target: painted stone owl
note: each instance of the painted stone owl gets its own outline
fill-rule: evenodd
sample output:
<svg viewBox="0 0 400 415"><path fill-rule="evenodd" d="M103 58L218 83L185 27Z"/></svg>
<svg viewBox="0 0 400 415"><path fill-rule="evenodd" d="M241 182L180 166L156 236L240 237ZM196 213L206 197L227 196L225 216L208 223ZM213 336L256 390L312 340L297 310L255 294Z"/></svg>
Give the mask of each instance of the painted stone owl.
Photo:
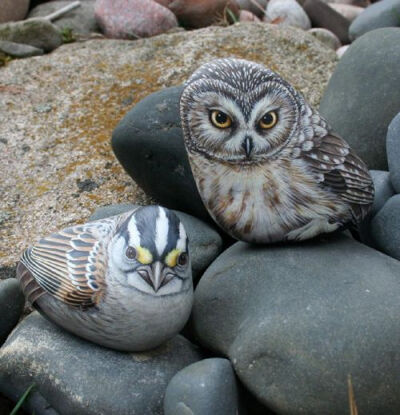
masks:
<svg viewBox="0 0 400 415"><path fill-rule="evenodd" d="M373 183L366 166L345 141L333 132L324 120L291 85L274 72L257 63L235 59L219 59L201 66L187 81L181 97L180 108L185 145L197 188L208 211L218 225L234 238L253 243L270 243L288 240L305 240L322 233L327 233L360 221L368 214L374 198Z"/></svg>

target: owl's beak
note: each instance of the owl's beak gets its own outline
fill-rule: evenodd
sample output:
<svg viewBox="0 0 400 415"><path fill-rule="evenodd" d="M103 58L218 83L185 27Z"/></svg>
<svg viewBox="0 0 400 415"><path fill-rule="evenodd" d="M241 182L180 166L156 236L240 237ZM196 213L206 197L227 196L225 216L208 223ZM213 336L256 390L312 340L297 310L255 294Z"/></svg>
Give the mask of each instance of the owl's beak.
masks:
<svg viewBox="0 0 400 415"><path fill-rule="evenodd" d="M246 136L242 144L242 147L244 150L247 158L250 158L251 153L253 149L253 141L251 137L247 136Z"/></svg>

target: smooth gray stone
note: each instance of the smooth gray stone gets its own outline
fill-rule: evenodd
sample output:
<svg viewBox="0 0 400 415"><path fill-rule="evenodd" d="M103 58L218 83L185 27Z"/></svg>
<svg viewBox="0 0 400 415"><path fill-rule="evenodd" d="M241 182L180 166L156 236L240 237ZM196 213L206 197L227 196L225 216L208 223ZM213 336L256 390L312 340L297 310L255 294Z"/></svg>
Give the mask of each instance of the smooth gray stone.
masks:
<svg viewBox="0 0 400 415"><path fill-rule="evenodd" d="M20 289L18 281L14 277L0 282L0 345L3 344L9 334L17 324L22 314L25 302L25 299L21 290Z"/></svg>
<svg viewBox="0 0 400 415"><path fill-rule="evenodd" d="M185 227L189 240L189 246L191 258L193 279L196 283L202 274L209 265L219 254L222 250L222 239L218 233L208 224L194 217L179 211L174 211L182 221ZM138 205L131 204L119 204L99 208L91 215L90 220L96 220L120 214L133 209Z"/></svg>
<svg viewBox="0 0 400 415"><path fill-rule="evenodd" d="M371 221L370 226L369 226L373 241L375 247L381 251L400 261L400 195L394 195L387 201L383 207L375 216Z"/></svg>
<svg viewBox="0 0 400 415"><path fill-rule="evenodd" d="M390 177L392 184L397 193L400 193L400 111L390 123L388 128L386 144L387 148L388 166L389 164Z"/></svg>
<svg viewBox="0 0 400 415"><path fill-rule="evenodd" d="M62 330L35 312L23 320L14 331L0 350L0 392L15 402L32 383L36 385L25 406L26 411L38 415L72 414L77 415L162 415L163 399L166 388L171 378L184 367L201 359L200 351L182 336L177 336L161 347L149 352L141 353L123 353L104 348L85 341Z"/></svg>
<svg viewBox="0 0 400 415"><path fill-rule="evenodd" d="M380 210L384 205L389 198L394 195L394 190L390 180L389 172L385 171L375 170L370 170L370 174L373 180L375 191L374 198L374 202L372 206L370 215L361 223L359 225L359 230L361 241L369 246L374 248L379 249L375 242L371 233L371 220Z"/></svg>
<svg viewBox="0 0 400 415"><path fill-rule="evenodd" d="M365 415L396 415L400 413L400 318L400 262L351 239L341 233L300 244L267 246L254 246L238 242L220 255L207 270L200 281L195 292L195 301L191 325L196 335L204 346L230 359L240 380L260 401L279 414L336 415L349 413L347 379L351 374L359 413Z"/></svg>
<svg viewBox="0 0 400 415"><path fill-rule="evenodd" d="M49 52L58 47L63 43L61 35L57 27L46 20L42 19L32 19L23 21L0 24L0 40L10 41L12 42L30 45L39 49Z"/></svg>
<svg viewBox="0 0 400 415"><path fill-rule="evenodd" d="M84 0L79 7L68 12L68 13L54 21L53 24L61 30L66 29L71 29L75 34L88 35L93 32L100 32L94 14L94 6L95 0ZM31 10L28 17L30 18L35 17L44 17L62 8L71 3L71 1L63 1L51 1L38 5Z"/></svg>
<svg viewBox="0 0 400 415"><path fill-rule="evenodd" d="M192 364L178 372L171 380L166 390L164 401L164 415L233 415L237 414L239 410L238 405L238 393L236 381L233 369L229 360L220 358L210 358Z"/></svg>
<svg viewBox="0 0 400 415"><path fill-rule="evenodd" d="M368 6L351 24L349 30L349 35L352 41L353 40L372 30L385 27L400 27L400 0L382 0Z"/></svg>
<svg viewBox="0 0 400 415"><path fill-rule="evenodd" d="M19 58L23 58L41 55L45 52L43 50L29 45L23 44L7 41L0 41L0 51L1 51L10 56Z"/></svg>
<svg viewBox="0 0 400 415"><path fill-rule="evenodd" d="M116 127L112 136L112 148L117 158L125 170L145 192L165 207L178 210L182 210L197 217L212 221L200 197L193 177L184 145L179 112L179 102L183 87L179 86L165 89L149 95L142 100L129 111Z"/></svg>
<svg viewBox="0 0 400 415"><path fill-rule="evenodd" d="M370 216L372 217L376 215L384 205L389 198L395 193L392 184L391 184L389 172L385 171L375 170L370 170L370 174L372 178L374 185L375 190L374 201L371 210Z"/></svg>
<svg viewBox="0 0 400 415"><path fill-rule="evenodd" d="M329 82L321 102L320 111L335 131L344 138L367 164L370 169L387 170L386 143L386 136L388 125L399 111L400 105L400 96L399 92L400 78L399 64L400 60L400 28L384 28L369 32L355 41L341 58Z"/></svg>

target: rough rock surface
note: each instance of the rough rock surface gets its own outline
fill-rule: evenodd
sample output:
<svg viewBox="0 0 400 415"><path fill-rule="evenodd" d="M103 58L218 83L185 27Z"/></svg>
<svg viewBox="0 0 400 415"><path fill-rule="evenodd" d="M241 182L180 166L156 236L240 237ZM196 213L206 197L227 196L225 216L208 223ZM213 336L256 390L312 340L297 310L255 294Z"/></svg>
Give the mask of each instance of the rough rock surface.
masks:
<svg viewBox="0 0 400 415"><path fill-rule="evenodd" d="M13 266L23 249L40 237L66 226L85 221L98 206L112 203L133 202L146 205L151 201L122 170L112 153L110 143L112 130L130 108L148 94L166 87L181 84L198 65L215 57L235 56L263 62L286 78L316 106L336 63L336 55L301 30L254 23L241 23L227 28L213 27L200 30L196 34L184 32L131 42L118 40L92 40L87 42L64 45L49 55L10 62L0 69L0 89L2 96L0 103L0 175L3 179L0 194L0 266ZM254 43L249 48L248 39L253 39Z"/></svg>
<svg viewBox="0 0 400 415"><path fill-rule="evenodd" d="M152 351L140 353L123 353L100 347L76 337L58 328L35 312L24 319L14 331L0 350L0 392L14 401L34 382L36 387L27 401L26 411L39 415L73 414L80 415L162 415L163 399L168 382L179 370L201 359L200 351L182 336L177 336L164 345Z"/></svg>
<svg viewBox="0 0 400 415"><path fill-rule="evenodd" d="M25 300L21 290L20 291L18 280L11 278L4 281L0 281L0 345L4 342L11 331L17 324L22 313L24 306Z"/></svg>
<svg viewBox="0 0 400 415"><path fill-rule="evenodd" d="M222 240L219 234L208 224L196 218L182 212L175 211L185 227L189 240L189 246L191 258L192 272L194 282L198 281L205 270L218 255L222 249ZM90 218L90 220L96 220L120 214L133 209L137 205L129 204L120 204L98 208Z"/></svg>
<svg viewBox="0 0 400 415"><path fill-rule="evenodd" d="M94 8L95 0L84 0L79 7L70 11L63 16L55 20L53 24L61 30L69 29L73 31L74 35L87 35L93 32L98 32L99 30L94 14ZM50 1L39 5L32 9L29 14L28 18L37 17L44 17L62 8L71 3L71 1L65 0L60 0L56 1Z"/></svg>
<svg viewBox="0 0 400 415"><path fill-rule="evenodd" d="M166 391L164 401L164 415L231 415L238 414L238 394L235 376L231 363L227 359L217 358L210 358L192 364L181 370L171 380Z"/></svg>
<svg viewBox="0 0 400 415"><path fill-rule="evenodd" d="M335 131L347 141L367 164L370 169L387 170L386 143L386 136L389 123L399 111L400 105L400 95L397 90L400 83L399 63L400 59L400 28L384 28L369 32L355 41L341 58L329 82L320 105L320 111Z"/></svg>
<svg viewBox="0 0 400 415"><path fill-rule="evenodd" d="M400 363L399 282L400 262L357 242L350 237L340 234L300 244L260 247L238 242L220 255L207 270L196 289L192 322L192 327L203 345L230 358L236 373L245 386L266 405L279 414L335 415L348 413L348 375L352 378L359 413L366 415L395 415L400 412L399 379Z"/></svg>

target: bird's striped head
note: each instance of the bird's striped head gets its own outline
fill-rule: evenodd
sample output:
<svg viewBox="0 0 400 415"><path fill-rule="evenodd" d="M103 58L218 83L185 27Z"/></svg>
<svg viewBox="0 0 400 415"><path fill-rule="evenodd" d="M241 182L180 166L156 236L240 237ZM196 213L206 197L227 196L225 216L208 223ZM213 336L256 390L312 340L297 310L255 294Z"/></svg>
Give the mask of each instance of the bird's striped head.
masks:
<svg viewBox="0 0 400 415"><path fill-rule="evenodd" d="M183 224L174 212L159 206L146 206L138 209L128 215L118 228L115 236L110 246L110 257L113 263L124 275L126 285L130 286L148 294L161 296L176 293L191 288L191 271L187 235Z"/></svg>

